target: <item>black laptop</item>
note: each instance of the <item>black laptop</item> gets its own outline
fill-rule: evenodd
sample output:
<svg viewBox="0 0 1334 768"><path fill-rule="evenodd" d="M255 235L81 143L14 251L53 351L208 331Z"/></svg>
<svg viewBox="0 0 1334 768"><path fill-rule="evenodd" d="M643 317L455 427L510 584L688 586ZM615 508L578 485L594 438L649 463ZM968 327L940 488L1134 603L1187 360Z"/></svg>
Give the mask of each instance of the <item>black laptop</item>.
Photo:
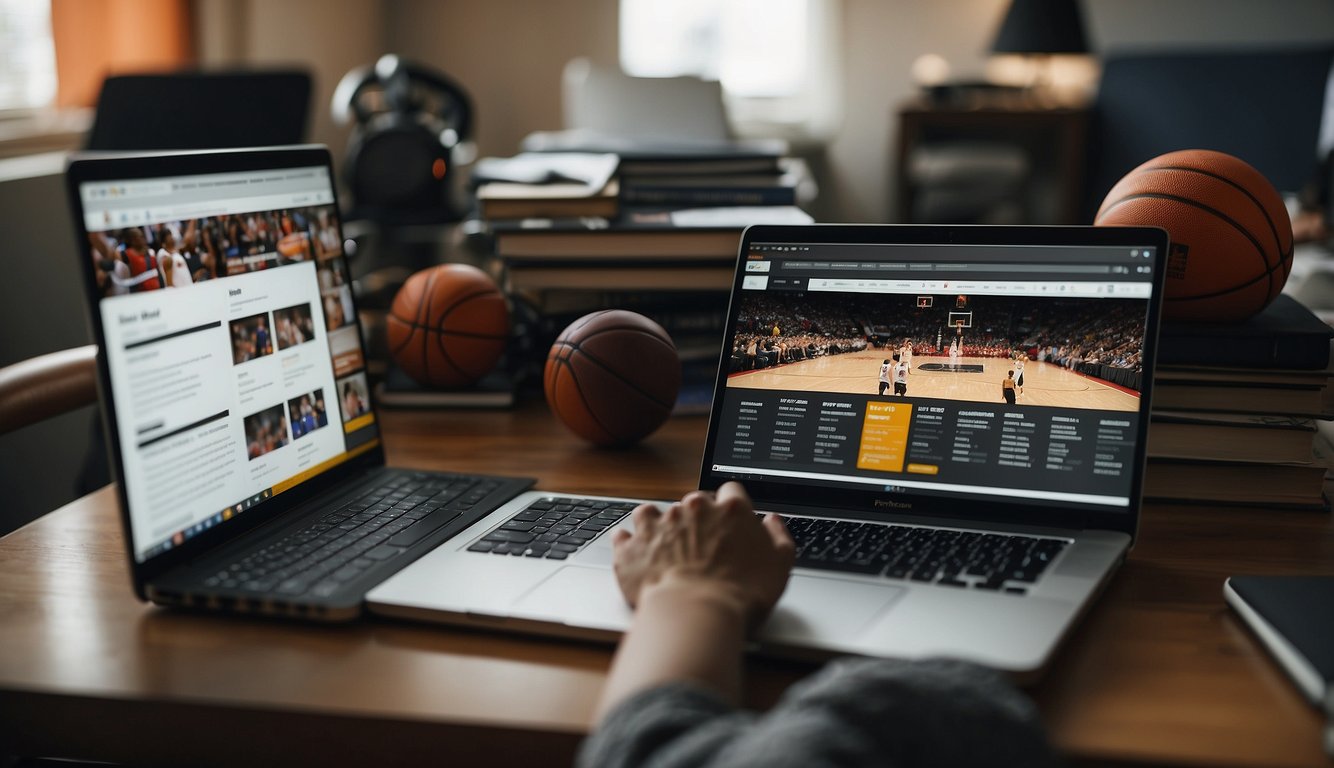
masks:
<svg viewBox="0 0 1334 768"><path fill-rule="evenodd" d="M366 591L533 484L529 479L388 469L366 369L366 357L344 248L329 153L318 146L177 154L76 156L67 167L67 186L78 233L93 332L98 345L102 400L135 591L155 604L341 621L360 615Z"/></svg>

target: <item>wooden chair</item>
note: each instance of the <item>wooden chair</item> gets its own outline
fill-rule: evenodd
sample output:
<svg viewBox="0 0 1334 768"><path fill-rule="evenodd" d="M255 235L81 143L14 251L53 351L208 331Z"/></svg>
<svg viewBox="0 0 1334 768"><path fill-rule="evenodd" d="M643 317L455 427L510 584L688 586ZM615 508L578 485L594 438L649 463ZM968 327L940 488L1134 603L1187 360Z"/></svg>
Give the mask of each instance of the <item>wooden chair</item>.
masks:
<svg viewBox="0 0 1334 768"><path fill-rule="evenodd" d="M0 434L7 434L13 431L96 402L98 398L96 364L97 346L89 345L46 354L0 368Z"/></svg>

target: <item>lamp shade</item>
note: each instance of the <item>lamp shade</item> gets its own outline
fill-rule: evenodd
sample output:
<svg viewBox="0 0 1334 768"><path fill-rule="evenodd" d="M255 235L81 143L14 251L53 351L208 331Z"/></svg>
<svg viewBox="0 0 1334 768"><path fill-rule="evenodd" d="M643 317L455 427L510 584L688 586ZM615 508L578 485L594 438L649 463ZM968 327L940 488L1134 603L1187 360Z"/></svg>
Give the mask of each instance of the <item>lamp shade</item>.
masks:
<svg viewBox="0 0 1334 768"><path fill-rule="evenodd" d="M1077 0L1013 0L1005 16L992 47L993 53L1038 54L1079 54L1088 52L1080 8Z"/></svg>

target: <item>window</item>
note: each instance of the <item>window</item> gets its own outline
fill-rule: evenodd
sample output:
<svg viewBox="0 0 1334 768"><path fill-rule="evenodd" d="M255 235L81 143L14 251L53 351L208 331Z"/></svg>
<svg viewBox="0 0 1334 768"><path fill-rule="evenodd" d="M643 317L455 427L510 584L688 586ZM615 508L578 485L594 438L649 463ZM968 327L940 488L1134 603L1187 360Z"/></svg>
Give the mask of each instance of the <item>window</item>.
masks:
<svg viewBox="0 0 1334 768"><path fill-rule="evenodd" d="M744 134L748 125L787 125L817 134L829 126L835 116L832 33L837 0L620 0L620 59L622 69L632 77L666 77L692 75L721 82L731 119Z"/></svg>
<svg viewBox="0 0 1334 768"><path fill-rule="evenodd" d="M0 111L45 107L53 102L56 91L56 66L51 29L50 0L0 0Z"/></svg>

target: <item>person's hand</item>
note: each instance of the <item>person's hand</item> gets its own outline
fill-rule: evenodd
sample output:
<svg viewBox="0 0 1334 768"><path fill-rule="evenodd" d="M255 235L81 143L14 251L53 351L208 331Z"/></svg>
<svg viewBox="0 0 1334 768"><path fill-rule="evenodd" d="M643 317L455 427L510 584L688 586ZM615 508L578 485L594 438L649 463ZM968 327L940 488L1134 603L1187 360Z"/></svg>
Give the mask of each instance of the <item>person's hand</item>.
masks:
<svg viewBox="0 0 1334 768"><path fill-rule="evenodd" d="M795 558L793 542L777 514L758 518L744 489L738 483L726 483L715 496L696 490L664 511L652 503L639 506L632 514L634 533L621 528L613 536L615 573L622 591L630 606L638 606L647 592L662 585L689 584L736 603L750 628L755 628L768 615L783 593Z"/></svg>

